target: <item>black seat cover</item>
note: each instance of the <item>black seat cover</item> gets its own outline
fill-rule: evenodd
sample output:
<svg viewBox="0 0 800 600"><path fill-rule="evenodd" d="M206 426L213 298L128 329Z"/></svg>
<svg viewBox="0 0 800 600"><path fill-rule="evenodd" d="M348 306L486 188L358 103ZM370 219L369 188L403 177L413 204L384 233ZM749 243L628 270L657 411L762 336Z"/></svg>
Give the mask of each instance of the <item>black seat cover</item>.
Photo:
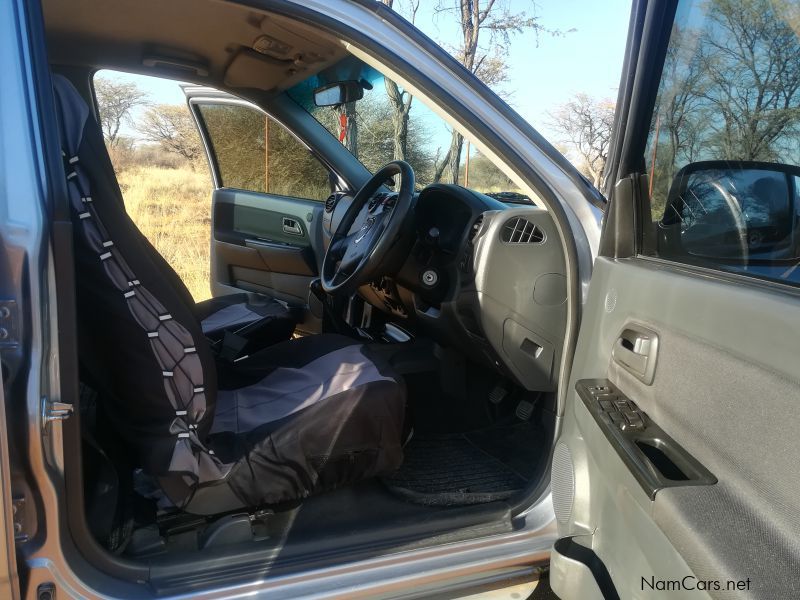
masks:
<svg viewBox="0 0 800 600"><path fill-rule="evenodd" d="M85 374L104 399L104 409L115 429L135 451L141 467L157 478L171 502L192 512L214 513L267 503L282 502L395 469L402 460L401 435L405 401L404 385L385 364L370 356L369 350L344 337L324 335L284 342L223 369L219 387L215 363L193 303L183 284L127 216L99 128L81 97L66 77L54 76L68 189L73 218L80 361Z"/></svg>

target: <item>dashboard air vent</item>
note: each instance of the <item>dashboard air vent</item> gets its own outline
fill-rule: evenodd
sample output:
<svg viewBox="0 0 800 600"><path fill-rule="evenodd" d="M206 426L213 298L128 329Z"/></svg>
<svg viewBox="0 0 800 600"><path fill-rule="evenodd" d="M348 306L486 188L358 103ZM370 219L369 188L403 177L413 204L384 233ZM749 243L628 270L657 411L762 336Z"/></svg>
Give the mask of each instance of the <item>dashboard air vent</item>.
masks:
<svg viewBox="0 0 800 600"><path fill-rule="evenodd" d="M515 244L524 244L535 243L540 244L545 241L545 235L543 231L533 223L522 217L514 217L505 223L500 234L501 240L506 243Z"/></svg>
<svg viewBox="0 0 800 600"><path fill-rule="evenodd" d="M331 213L334 209L336 204L340 198L340 194L331 194L325 201L324 209L326 213Z"/></svg>

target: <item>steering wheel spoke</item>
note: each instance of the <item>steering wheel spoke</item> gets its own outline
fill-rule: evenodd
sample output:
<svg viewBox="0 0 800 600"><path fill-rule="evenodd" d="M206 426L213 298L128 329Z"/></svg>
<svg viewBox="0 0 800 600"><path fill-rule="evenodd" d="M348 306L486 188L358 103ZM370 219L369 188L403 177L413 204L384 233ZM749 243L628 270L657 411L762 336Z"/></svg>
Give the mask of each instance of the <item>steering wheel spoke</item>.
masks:
<svg viewBox="0 0 800 600"><path fill-rule="evenodd" d="M352 241L351 236L346 236L338 237L334 236L327 251L331 258L335 261L341 261L347 250L349 245Z"/></svg>
<svg viewBox="0 0 800 600"><path fill-rule="evenodd" d="M332 278L332 282L335 284L339 284L346 280L351 274L344 272L346 271L339 266L336 269Z"/></svg>

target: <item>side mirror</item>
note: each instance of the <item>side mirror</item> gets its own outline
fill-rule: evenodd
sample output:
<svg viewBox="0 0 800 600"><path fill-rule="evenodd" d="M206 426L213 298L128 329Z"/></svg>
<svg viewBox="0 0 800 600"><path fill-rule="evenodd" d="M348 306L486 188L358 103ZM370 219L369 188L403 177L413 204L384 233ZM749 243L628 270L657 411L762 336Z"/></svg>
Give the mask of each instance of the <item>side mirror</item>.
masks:
<svg viewBox="0 0 800 600"><path fill-rule="evenodd" d="M329 106L334 106L356 101L363 98L364 89L361 83L357 81L351 80L326 85L314 90L314 101L315 105L320 107Z"/></svg>
<svg viewBox="0 0 800 600"><path fill-rule="evenodd" d="M793 258L798 256L798 185L800 181L800 167L771 163L744 161L703 161L689 164L676 174L669 192L663 217L659 223L658 245L660 254L729 260L735 263Z"/></svg>

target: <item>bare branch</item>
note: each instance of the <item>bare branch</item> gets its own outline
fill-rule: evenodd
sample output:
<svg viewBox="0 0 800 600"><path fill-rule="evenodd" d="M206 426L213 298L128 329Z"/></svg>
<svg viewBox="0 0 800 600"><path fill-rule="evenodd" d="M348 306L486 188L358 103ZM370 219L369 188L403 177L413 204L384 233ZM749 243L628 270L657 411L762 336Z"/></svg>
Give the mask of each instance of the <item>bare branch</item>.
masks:
<svg viewBox="0 0 800 600"><path fill-rule="evenodd" d="M202 146L196 127L186 106L178 105L161 104L148 109L143 116L136 129L149 141L157 143L167 151L177 154L191 161L195 160L202 156Z"/></svg>
<svg viewBox="0 0 800 600"><path fill-rule="evenodd" d="M554 127L561 131L567 144L577 152L583 162L582 167L593 182L596 187L600 185L604 174L613 125L614 113L614 103L609 100L596 100L585 94L577 94L574 99L561 106L558 110L550 114Z"/></svg>
<svg viewBox="0 0 800 600"><path fill-rule="evenodd" d="M97 77L94 82L95 94L97 99L100 116L101 125L104 137L110 147L115 147L118 141L121 127L124 123L130 123L130 116L132 109L147 104L147 95L133 83L126 83L103 77Z"/></svg>

